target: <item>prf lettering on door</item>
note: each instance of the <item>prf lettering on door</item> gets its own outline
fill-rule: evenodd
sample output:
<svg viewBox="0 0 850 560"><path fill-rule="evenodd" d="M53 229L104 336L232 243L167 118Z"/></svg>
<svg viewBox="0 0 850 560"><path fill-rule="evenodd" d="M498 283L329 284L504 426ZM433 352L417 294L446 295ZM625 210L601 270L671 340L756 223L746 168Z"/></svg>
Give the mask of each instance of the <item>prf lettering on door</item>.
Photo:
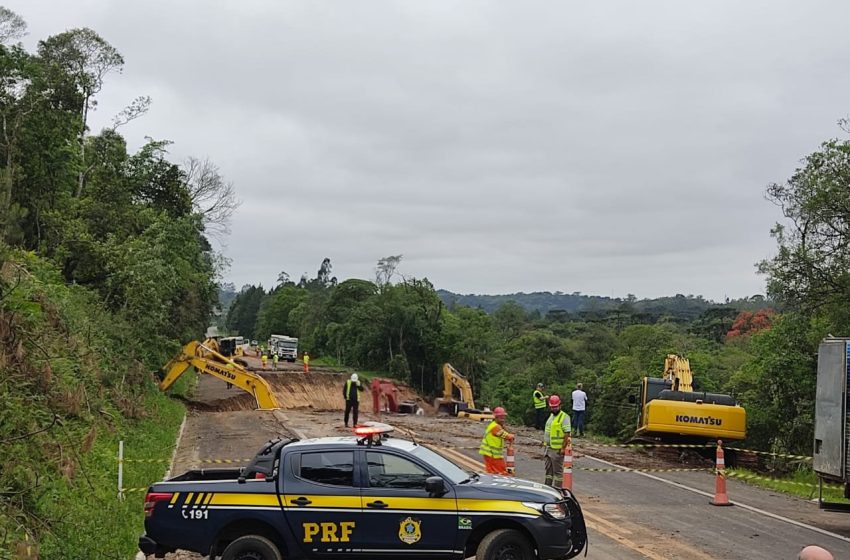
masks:
<svg viewBox="0 0 850 560"><path fill-rule="evenodd" d="M322 523L303 523L304 537L303 542L308 543L314 542L317 536L320 536L319 541L323 543L340 542L349 542L352 533L355 526L355 522L344 522L338 523L324 522Z"/></svg>

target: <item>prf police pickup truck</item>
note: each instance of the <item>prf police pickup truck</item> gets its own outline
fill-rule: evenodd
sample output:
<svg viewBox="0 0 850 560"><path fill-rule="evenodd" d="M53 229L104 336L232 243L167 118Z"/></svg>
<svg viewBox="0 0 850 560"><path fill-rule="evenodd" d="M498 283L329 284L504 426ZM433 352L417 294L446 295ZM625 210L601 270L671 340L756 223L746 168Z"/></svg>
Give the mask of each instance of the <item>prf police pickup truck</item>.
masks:
<svg viewBox="0 0 850 560"><path fill-rule="evenodd" d="M391 427L376 425L356 428L354 437L337 437L306 440L275 440L264 447L246 468L194 470L150 487L145 502L145 532L138 544L144 553L159 558L176 549L190 550L224 560L275 560L373 558L461 559L473 556L479 560L540 560L572 558L581 552L587 543L586 528L579 505L572 494L529 481L467 472L429 448L414 442L387 437Z"/></svg>

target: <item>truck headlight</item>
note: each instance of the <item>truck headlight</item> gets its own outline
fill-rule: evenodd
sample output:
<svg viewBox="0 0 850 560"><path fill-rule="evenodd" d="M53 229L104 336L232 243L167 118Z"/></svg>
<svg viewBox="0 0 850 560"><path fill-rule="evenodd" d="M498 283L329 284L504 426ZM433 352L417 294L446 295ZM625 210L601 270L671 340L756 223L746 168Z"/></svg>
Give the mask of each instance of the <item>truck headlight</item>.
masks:
<svg viewBox="0 0 850 560"><path fill-rule="evenodd" d="M566 518L566 510L560 503L549 503L523 502L523 505L534 509L548 515L553 518L558 520L562 520Z"/></svg>

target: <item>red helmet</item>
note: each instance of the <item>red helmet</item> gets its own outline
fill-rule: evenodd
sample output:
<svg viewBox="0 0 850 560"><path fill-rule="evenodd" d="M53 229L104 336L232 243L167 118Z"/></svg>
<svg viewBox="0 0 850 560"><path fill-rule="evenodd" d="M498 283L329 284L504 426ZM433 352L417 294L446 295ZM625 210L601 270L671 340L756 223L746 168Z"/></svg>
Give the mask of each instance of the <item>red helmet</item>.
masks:
<svg viewBox="0 0 850 560"><path fill-rule="evenodd" d="M496 407L493 411L494 416L497 417L505 417L508 415L507 414L506 410L502 407Z"/></svg>
<svg viewBox="0 0 850 560"><path fill-rule="evenodd" d="M549 406L552 407L559 407L561 403L561 398L557 395L551 395L549 399Z"/></svg>

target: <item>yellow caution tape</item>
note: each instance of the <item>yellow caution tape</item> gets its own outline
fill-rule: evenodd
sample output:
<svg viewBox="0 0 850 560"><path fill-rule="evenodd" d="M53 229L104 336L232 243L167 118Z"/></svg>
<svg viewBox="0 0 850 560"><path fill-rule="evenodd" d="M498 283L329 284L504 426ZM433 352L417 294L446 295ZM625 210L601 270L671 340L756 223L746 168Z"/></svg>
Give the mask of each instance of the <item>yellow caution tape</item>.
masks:
<svg viewBox="0 0 850 560"><path fill-rule="evenodd" d="M673 444L651 443L610 444L608 444L586 441L581 442L581 444L593 447L610 448L716 448L716 443L710 442L703 444ZM811 456L798 455L770 452L734 447L722 447L727 450L766 456L808 461L812 460Z"/></svg>
<svg viewBox="0 0 850 560"><path fill-rule="evenodd" d="M755 450L745 449L733 447L728 447L724 449L747 453L755 454L759 455L775 457L809 461L813 459L811 456L794 455L788 454L768 452Z"/></svg>
<svg viewBox="0 0 850 560"><path fill-rule="evenodd" d="M149 489L146 487L144 488L122 488L121 491L123 493L134 493L145 492Z"/></svg>
<svg viewBox="0 0 850 560"><path fill-rule="evenodd" d="M190 461L190 463L211 464L225 464L246 463L251 461L254 459L202 459L195 461ZM170 463L170 459L124 459L123 463Z"/></svg>
<svg viewBox="0 0 850 560"><path fill-rule="evenodd" d="M716 443L696 444L672 444L650 443L618 444L605 444L585 441L581 444L589 446L607 448L645 448L649 447L666 448L711 448L716 447ZM576 440L573 441L575 445Z"/></svg>
<svg viewBox="0 0 850 560"><path fill-rule="evenodd" d="M727 477L736 478L744 480L756 480L800 486L810 488L815 488L819 485L815 483L809 483L793 481L778 478L768 477L753 474L734 471L732 469L718 473ZM837 484L823 484L823 488L838 489L842 489L843 487Z"/></svg>
<svg viewBox="0 0 850 560"><path fill-rule="evenodd" d="M701 468L633 468L635 469L627 468L591 468L577 467L577 470L593 472L654 472L652 473L661 472L709 472L711 469Z"/></svg>

